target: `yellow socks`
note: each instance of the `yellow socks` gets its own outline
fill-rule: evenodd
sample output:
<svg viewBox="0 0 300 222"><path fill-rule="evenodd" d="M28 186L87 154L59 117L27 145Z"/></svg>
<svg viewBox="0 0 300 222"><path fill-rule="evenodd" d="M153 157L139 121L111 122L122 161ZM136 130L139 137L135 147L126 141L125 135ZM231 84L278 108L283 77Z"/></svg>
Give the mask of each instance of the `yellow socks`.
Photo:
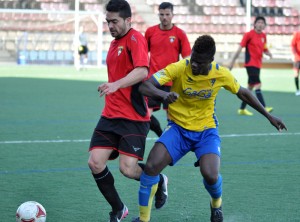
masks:
<svg viewBox="0 0 300 222"><path fill-rule="evenodd" d="M212 208L220 208L222 204L222 198L221 197L216 199L212 198L211 200L211 204Z"/></svg>
<svg viewBox="0 0 300 222"><path fill-rule="evenodd" d="M154 185L153 185L151 189L150 198L149 196L148 206L139 206L140 216L140 220L144 222L149 222L150 220L151 210L152 206L153 198L156 192L158 187L158 183Z"/></svg>

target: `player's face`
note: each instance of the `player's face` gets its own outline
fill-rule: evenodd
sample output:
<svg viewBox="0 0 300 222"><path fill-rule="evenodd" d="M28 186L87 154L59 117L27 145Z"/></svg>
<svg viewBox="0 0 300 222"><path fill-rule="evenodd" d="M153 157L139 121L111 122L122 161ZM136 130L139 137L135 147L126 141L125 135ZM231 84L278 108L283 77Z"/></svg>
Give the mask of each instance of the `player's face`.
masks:
<svg viewBox="0 0 300 222"><path fill-rule="evenodd" d="M172 26L172 22L173 14L171 10L172 9L160 9L159 12L159 19L161 23L161 28L165 29L173 27Z"/></svg>
<svg viewBox="0 0 300 222"><path fill-rule="evenodd" d="M264 21L263 20L259 20L255 23L254 28L256 31L257 32L259 33L263 31L266 25Z"/></svg>
<svg viewBox="0 0 300 222"><path fill-rule="evenodd" d="M213 58L204 57L200 57L199 54L195 53L192 52L190 61L191 63L192 74L195 75L208 75L211 64L211 63L213 60Z"/></svg>
<svg viewBox="0 0 300 222"><path fill-rule="evenodd" d="M109 29L110 32L113 38L118 39L124 36L128 31L130 29L131 19L130 17L125 19L124 19L121 17L120 17L118 12L106 12L106 19Z"/></svg>

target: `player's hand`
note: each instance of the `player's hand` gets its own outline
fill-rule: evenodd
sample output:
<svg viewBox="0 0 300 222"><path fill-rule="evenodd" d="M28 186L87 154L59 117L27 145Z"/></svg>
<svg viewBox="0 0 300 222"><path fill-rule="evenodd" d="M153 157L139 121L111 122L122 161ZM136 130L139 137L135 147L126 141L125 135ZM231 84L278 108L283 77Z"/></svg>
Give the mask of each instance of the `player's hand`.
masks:
<svg viewBox="0 0 300 222"><path fill-rule="evenodd" d="M176 93L174 92L171 92L167 93L165 97L162 99L169 104L175 102L179 97L180 96Z"/></svg>
<svg viewBox="0 0 300 222"><path fill-rule="evenodd" d="M98 86L98 91L101 98L103 95L107 95L112 93L118 90L117 84L111 83L104 83Z"/></svg>
<svg viewBox="0 0 300 222"><path fill-rule="evenodd" d="M270 116L269 120L274 127L277 128L277 129L280 133L283 129L287 130L287 129L285 125L282 121L282 120L274 116L270 115Z"/></svg>

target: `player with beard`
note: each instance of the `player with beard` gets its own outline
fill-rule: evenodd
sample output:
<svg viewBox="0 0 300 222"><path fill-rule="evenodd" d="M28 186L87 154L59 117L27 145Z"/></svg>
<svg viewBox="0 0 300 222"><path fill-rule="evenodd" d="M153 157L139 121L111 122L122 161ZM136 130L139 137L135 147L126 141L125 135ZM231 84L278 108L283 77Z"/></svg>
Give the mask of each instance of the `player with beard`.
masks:
<svg viewBox="0 0 300 222"><path fill-rule="evenodd" d="M95 129L91 139L89 151L90 154L88 164L99 190L111 207L110 217L109 222L119 222L128 215L128 209L121 199L114 184L114 178L107 165L107 161L115 159L119 156L119 171L126 177L132 179L139 180L144 165L138 163L139 160L143 160L146 138L149 131L149 126L150 118L147 106L143 96L138 91L138 87L147 76L149 61L146 41L143 35L131 27L131 9L129 3L124 0L110 0L106 6L106 20L111 34L114 39L111 43L107 57L108 82L102 84L98 86L98 90L101 97L105 95L105 106L99 121Z"/></svg>

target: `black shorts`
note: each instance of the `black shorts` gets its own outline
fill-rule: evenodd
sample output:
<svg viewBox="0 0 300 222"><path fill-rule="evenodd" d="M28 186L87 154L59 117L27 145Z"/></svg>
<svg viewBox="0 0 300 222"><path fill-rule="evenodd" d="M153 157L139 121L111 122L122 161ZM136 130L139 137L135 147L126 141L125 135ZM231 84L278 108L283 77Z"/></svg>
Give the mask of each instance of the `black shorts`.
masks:
<svg viewBox="0 0 300 222"><path fill-rule="evenodd" d="M119 153L130 156L135 157L140 160L144 160L143 159L145 148L146 138L149 131L150 126L150 122L142 122L132 121L124 119L108 119L104 117L101 117L95 129L91 139L90 146L89 150L98 149L112 149L114 150L109 158L110 160L115 159L119 156Z"/></svg>
<svg viewBox="0 0 300 222"><path fill-rule="evenodd" d="M83 55L88 53L88 47L83 45L81 45L80 47L79 45L78 51L79 55Z"/></svg>
<svg viewBox="0 0 300 222"><path fill-rule="evenodd" d="M248 85L254 85L259 84L261 83L260 78L260 68L254 67L246 67L247 72L248 76Z"/></svg>
<svg viewBox="0 0 300 222"><path fill-rule="evenodd" d="M165 102L161 100L156 100L152 98L149 97L148 100L148 107L152 109L154 110L152 111L157 111L161 109L161 105L163 105L163 109L166 110L168 109L168 103ZM171 86L167 86L163 85L164 86L160 86L159 89L164 90L162 91L170 92Z"/></svg>

